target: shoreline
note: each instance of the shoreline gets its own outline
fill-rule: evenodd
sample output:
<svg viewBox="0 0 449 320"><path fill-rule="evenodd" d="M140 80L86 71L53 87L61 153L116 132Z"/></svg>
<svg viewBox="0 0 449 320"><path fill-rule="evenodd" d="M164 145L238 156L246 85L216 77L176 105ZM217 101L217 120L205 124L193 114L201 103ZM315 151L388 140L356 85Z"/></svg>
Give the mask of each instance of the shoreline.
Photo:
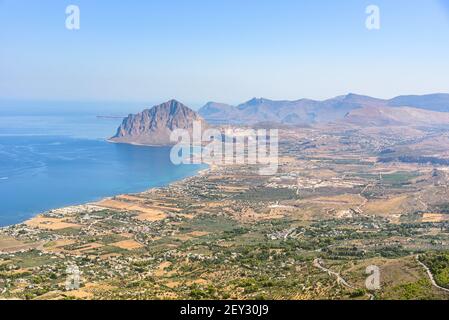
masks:
<svg viewBox="0 0 449 320"><path fill-rule="evenodd" d="M90 206L95 206L102 207L98 204L104 201L110 200L116 197L124 196L129 195L137 195L146 193L154 191L162 188L166 188L178 184L187 183L189 180L203 176L214 170L210 165L206 164L208 166L207 168L198 170L196 173L190 176L183 178L179 180L173 181L163 186L159 186L151 187L142 191L129 193L122 193L106 197L103 197L97 200L90 202L85 202L78 204L71 205L50 209L46 211L37 213L32 217L28 218L23 221L18 223L14 223L10 225L0 226L0 230L9 228L20 225L28 225L32 224L35 220L40 218L44 215L51 212L60 210L69 209L73 209L81 207Z"/></svg>
<svg viewBox="0 0 449 320"><path fill-rule="evenodd" d="M110 138L105 140L106 142L115 144L128 145L144 147L160 148L158 147L165 148L163 147L169 148L173 146L174 144L173 145L159 144L145 144L133 142L123 142L111 140L113 138Z"/></svg>

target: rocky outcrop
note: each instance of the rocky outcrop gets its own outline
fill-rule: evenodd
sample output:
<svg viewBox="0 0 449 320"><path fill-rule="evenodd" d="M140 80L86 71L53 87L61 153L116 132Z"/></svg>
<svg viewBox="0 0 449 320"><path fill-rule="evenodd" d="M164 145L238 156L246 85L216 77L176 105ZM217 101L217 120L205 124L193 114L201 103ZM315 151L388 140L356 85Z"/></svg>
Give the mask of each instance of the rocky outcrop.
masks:
<svg viewBox="0 0 449 320"><path fill-rule="evenodd" d="M207 126L204 120L197 113L181 103L175 100L170 101L143 111L137 114L131 114L124 119L117 131L116 135L109 139L111 142L159 146L173 145L175 142L170 141L170 134L176 129L186 129L191 133L193 129L193 123L197 121L201 122L203 129Z"/></svg>

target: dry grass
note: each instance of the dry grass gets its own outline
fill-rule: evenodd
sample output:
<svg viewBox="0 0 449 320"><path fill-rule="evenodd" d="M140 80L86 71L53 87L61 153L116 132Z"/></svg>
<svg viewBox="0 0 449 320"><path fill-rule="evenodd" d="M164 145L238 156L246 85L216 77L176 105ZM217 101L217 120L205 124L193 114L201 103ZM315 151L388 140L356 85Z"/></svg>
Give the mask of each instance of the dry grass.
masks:
<svg viewBox="0 0 449 320"><path fill-rule="evenodd" d="M99 256L100 259L103 260L107 260L111 258L123 256L121 254L117 253L110 253L108 254L104 254Z"/></svg>
<svg viewBox="0 0 449 320"><path fill-rule="evenodd" d="M86 244L82 246L78 249L74 250L68 250L64 252L66 252L72 254L84 254L88 251L100 248L104 246L105 245L98 243L94 242L92 243Z"/></svg>
<svg viewBox="0 0 449 320"><path fill-rule="evenodd" d="M61 218L46 218L42 216L38 216L24 223L29 227L36 228L46 230L51 230L51 231L64 229L69 228L81 228L81 226L77 224L66 222L65 219Z"/></svg>
<svg viewBox="0 0 449 320"><path fill-rule="evenodd" d="M68 251L62 248L65 246L70 245L75 243L76 242L75 240L65 239L61 239L59 240L53 241L49 243L45 246L44 251L48 252L57 253L63 252L67 252Z"/></svg>
<svg viewBox="0 0 449 320"><path fill-rule="evenodd" d="M334 205L347 207L348 205L350 206L354 206L361 205L364 201L365 199L359 195L344 194L342 195L333 196L325 197L319 197L312 199L304 200L304 202L316 203L321 204L329 205L330 204Z"/></svg>
<svg viewBox="0 0 449 320"><path fill-rule="evenodd" d="M92 299L95 295L98 292L102 292L114 289L115 288L106 284L94 283L86 283L85 286L77 290L71 291L70 291L65 295L79 299Z"/></svg>
<svg viewBox="0 0 449 320"><path fill-rule="evenodd" d="M383 215L400 214L404 212L404 205L406 204L408 196L404 195L388 199L369 201L364 208L364 210L366 213L378 215Z"/></svg>
<svg viewBox="0 0 449 320"><path fill-rule="evenodd" d="M133 250L138 249L143 247L143 245L135 241L135 240L130 239L128 240L124 240L119 242L113 243L111 245L119 248L129 250Z"/></svg>
<svg viewBox="0 0 449 320"><path fill-rule="evenodd" d="M209 234L208 232L196 231L192 232L183 234L177 234L175 238L180 240L182 241L186 241L191 239L194 238L205 236Z"/></svg>
<svg viewBox="0 0 449 320"><path fill-rule="evenodd" d="M137 216L137 219L143 221L151 221L149 222L159 221L164 219L168 216L163 212L158 210L152 209L148 209L146 212L142 213Z"/></svg>
<svg viewBox="0 0 449 320"><path fill-rule="evenodd" d="M333 171L328 169L324 169L322 170L314 170L311 174L313 177L323 179L327 179L332 178L337 176L337 174Z"/></svg>
<svg viewBox="0 0 449 320"><path fill-rule="evenodd" d="M449 220L449 216L448 214L430 213L426 213L424 214L423 215L422 222L438 222L447 221Z"/></svg>
<svg viewBox="0 0 449 320"><path fill-rule="evenodd" d="M377 266L380 268L381 278L381 287L385 288L388 287L393 287L398 285L418 281L423 275L422 270L416 262L413 256L405 257L406 258L397 259L375 258L363 261L354 265L343 272L342 275L352 282L356 287L363 288L365 287L365 282L367 277L366 272L366 268L371 265Z"/></svg>
<svg viewBox="0 0 449 320"><path fill-rule="evenodd" d="M233 216L235 219L243 223L251 223L259 221L263 221L279 219L283 218L287 215L291 214L291 210L287 208L270 208L270 211L268 213L260 214L256 213L253 208L248 207L241 210L243 211Z"/></svg>
<svg viewBox="0 0 449 320"><path fill-rule="evenodd" d="M0 236L0 252L15 252L23 250L27 250L32 248L36 248L40 246L41 245L40 241L39 243L35 243L29 244L17 240L11 237L4 236Z"/></svg>
<svg viewBox="0 0 449 320"><path fill-rule="evenodd" d="M167 216L163 211L156 209L130 203L118 201L118 200L107 199L101 201L96 204L100 206L111 209L116 209L121 210L132 211L140 213L136 218L143 221L157 221L165 219Z"/></svg>
<svg viewBox="0 0 449 320"><path fill-rule="evenodd" d="M176 272L174 271L167 272L165 269L171 266L171 262L167 261L163 262L162 262L153 273L156 277L165 277L173 275Z"/></svg>
<svg viewBox="0 0 449 320"><path fill-rule="evenodd" d="M9 237L0 237L0 250L6 249L23 245L23 242L21 242L13 238Z"/></svg>

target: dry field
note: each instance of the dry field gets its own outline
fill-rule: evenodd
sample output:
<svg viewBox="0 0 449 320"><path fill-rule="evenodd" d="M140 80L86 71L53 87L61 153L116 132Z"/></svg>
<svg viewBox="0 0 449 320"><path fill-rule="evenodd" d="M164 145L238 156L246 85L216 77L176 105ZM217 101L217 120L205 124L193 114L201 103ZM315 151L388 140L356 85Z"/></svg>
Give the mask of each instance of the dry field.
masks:
<svg viewBox="0 0 449 320"><path fill-rule="evenodd" d="M24 223L30 227L46 230L59 230L69 228L81 228L81 226L73 223L67 222L65 218L47 218L42 216L38 216Z"/></svg>
<svg viewBox="0 0 449 320"><path fill-rule="evenodd" d="M401 196L378 200L370 201L365 205L364 210L366 213L375 215L388 216L394 214L399 214L403 213L408 199L408 195L401 195Z"/></svg>
<svg viewBox="0 0 449 320"><path fill-rule="evenodd" d="M119 210L129 211L138 213L137 219L145 221L156 221L163 220L167 215L162 211L158 209L151 208L131 203L119 201L117 200L108 199L100 201L97 205L105 208Z"/></svg>
<svg viewBox="0 0 449 320"><path fill-rule="evenodd" d="M119 242L113 243L111 245L122 249L129 250L133 250L138 249L144 247L141 244L131 239L127 240L124 240Z"/></svg>
<svg viewBox="0 0 449 320"><path fill-rule="evenodd" d="M449 214L430 213L424 213L423 215L422 222L436 222L449 221Z"/></svg>
<svg viewBox="0 0 449 320"><path fill-rule="evenodd" d="M0 252L14 252L23 250L27 250L29 249L38 247L41 243L34 243L28 244L21 241L19 241L11 237L0 236Z"/></svg>

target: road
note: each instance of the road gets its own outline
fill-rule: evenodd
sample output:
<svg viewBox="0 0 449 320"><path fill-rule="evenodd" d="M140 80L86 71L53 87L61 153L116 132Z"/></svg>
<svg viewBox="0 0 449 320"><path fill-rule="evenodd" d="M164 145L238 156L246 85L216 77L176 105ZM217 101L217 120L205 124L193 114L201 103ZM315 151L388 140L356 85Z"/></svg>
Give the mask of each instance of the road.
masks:
<svg viewBox="0 0 449 320"><path fill-rule="evenodd" d="M322 261L322 260L318 258L313 261L314 268L315 267L329 274L329 276L333 276L336 277L338 285L339 284L341 284L346 287L352 289L356 289L356 288L347 283L347 281L343 278L340 275L340 274L329 269L328 269L321 265Z"/></svg>
<svg viewBox="0 0 449 320"><path fill-rule="evenodd" d="M329 276L333 276L336 277L338 285L339 284L341 284L351 289L358 289L348 284L346 280L340 276L340 274L324 267L321 263L322 263L322 259L316 258L313 263L314 267L315 267L329 274ZM374 300L375 296L374 295L370 293L366 293L366 295L369 299L370 300Z"/></svg>
<svg viewBox="0 0 449 320"><path fill-rule="evenodd" d="M419 260L419 255L417 255L416 258L417 262L425 269L428 275L433 286L437 288L446 292L449 292L449 289L439 286L436 282L433 275L428 267L423 263Z"/></svg>

